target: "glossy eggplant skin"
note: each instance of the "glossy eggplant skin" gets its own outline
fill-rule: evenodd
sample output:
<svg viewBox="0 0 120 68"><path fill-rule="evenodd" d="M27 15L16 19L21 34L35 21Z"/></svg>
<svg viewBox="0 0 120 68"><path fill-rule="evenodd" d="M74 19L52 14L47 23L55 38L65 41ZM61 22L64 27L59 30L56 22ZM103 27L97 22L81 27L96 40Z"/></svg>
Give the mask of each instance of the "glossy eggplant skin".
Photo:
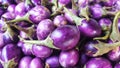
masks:
<svg viewBox="0 0 120 68"><path fill-rule="evenodd" d="M44 68L43 65L42 60L41 59L36 57L37 58L33 58L29 65L29 68Z"/></svg>
<svg viewBox="0 0 120 68"><path fill-rule="evenodd" d="M53 50L51 48L44 46L40 45L42 46L37 45L33 45L32 47L32 51L33 55L35 55L37 57L42 58L46 58L50 56L52 54Z"/></svg>
<svg viewBox="0 0 120 68"><path fill-rule="evenodd" d="M120 49L120 47L117 47L117 48L111 51L107 54L107 56L111 61L118 62L120 58L120 53L119 55Z"/></svg>
<svg viewBox="0 0 120 68"><path fill-rule="evenodd" d="M64 25L66 25L68 23L66 18L64 17L66 16L58 15L54 18L54 19L53 21L54 25L58 27Z"/></svg>
<svg viewBox="0 0 120 68"><path fill-rule="evenodd" d="M18 68L28 68L30 64L30 62L31 62L33 58L29 56L27 56L23 57L20 61L19 66L18 64Z"/></svg>
<svg viewBox="0 0 120 68"><path fill-rule="evenodd" d="M116 63L118 64L115 64L114 68L120 68L120 63Z"/></svg>
<svg viewBox="0 0 120 68"><path fill-rule="evenodd" d="M37 29L37 37L39 40L43 40L46 39L49 34L53 32L52 31L56 28L55 27L52 21L53 20L48 19L45 19L41 21L38 25L36 31Z"/></svg>
<svg viewBox="0 0 120 68"><path fill-rule="evenodd" d="M95 68L112 68L112 66L110 62L111 61L106 60L108 59L97 57L99 58L93 58L88 61L85 65L86 68L92 68L90 67Z"/></svg>
<svg viewBox="0 0 120 68"><path fill-rule="evenodd" d="M16 61L18 61L21 57L22 53L20 48L19 48L14 44L9 44L5 45L5 46L2 50L2 60L7 62L8 61L16 57Z"/></svg>
<svg viewBox="0 0 120 68"><path fill-rule="evenodd" d="M43 19L48 19L50 17L50 13L49 9L45 8L47 7L36 5L38 6L36 6L29 11L30 17L29 15L29 19L33 22L37 24L41 22L39 21L45 20Z"/></svg>
<svg viewBox="0 0 120 68"><path fill-rule="evenodd" d="M79 26L78 24L78 26L81 33L85 36L89 37L93 37L100 36L102 31L101 32L101 28L97 21L95 19L91 19L87 21L85 18L82 22L82 25Z"/></svg>
<svg viewBox="0 0 120 68"><path fill-rule="evenodd" d="M48 65L50 66L48 67L55 68L60 68L61 66L59 62L59 57L57 56L50 56L52 57L48 57L45 62L47 66Z"/></svg>
<svg viewBox="0 0 120 68"><path fill-rule="evenodd" d="M74 49L67 51L63 51L61 52L59 57L59 61L62 67L74 67L77 63L79 60L79 55L77 54L79 54L77 50L75 49Z"/></svg>
<svg viewBox="0 0 120 68"><path fill-rule="evenodd" d="M74 48L78 42L80 38L80 34L79 30L76 26L70 25L63 25L65 26L61 26L55 29L51 34L51 36L50 36L53 41L53 42L55 46L56 47L60 48L62 50L68 50Z"/></svg>
<svg viewBox="0 0 120 68"><path fill-rule="evenodd" d="M0 7L0 18L4 12L5 13L6 10L5 9Z"/></svg>

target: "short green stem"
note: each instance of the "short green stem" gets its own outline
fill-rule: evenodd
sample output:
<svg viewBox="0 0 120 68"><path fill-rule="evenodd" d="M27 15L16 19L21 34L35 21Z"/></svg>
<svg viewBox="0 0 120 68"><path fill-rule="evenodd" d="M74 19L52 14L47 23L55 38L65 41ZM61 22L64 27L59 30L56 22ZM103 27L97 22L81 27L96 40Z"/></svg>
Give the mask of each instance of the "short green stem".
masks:
<svg viewBox="0 0 120 68"><path fill-rule="evenodd" d="M49 36L44 40L23 40L24 43L27 43L40 45L46 46L50 48L56 49L60 49L56 47L55 47L53 43L53 41Z"/></svg>
<svg viewBox="0 0 120 68"><path fill-rule="evenodd" d="M52 17L53 17L61 13L62 13L63 7L59 8L57 8L57 10L52 13L51 16Z"/></svg>
<svg viewBox="0 0 120 68"><path fill-rule="evenodd" d="M118 12L117 12L113 21L112 30L110 37L110 38L113 42L120 41L120 33L118 27L118 20L120 15L120 11Z"/></svg>
<svg viewBox="0 0 120 68"><path fill-rule="evenodd" d="M30 14L29 16L29 13L26 14L22 17L12 20L6 22L12 24L17 23L21 21L28 21L29 23L33 23L29 18Z"/></svg>
<svg viewBox="0 0 120 68"><path fill-rule="evenodd" d="M109 15L113 15L113 16L117 13L112 11L107 11L106 14Z"/></svg>
<svg viewBox="0 0 120 68"><path fill-rule="evenodd" d="M78 10L79 7L77 6L74 0L71 0L72 4L72 9L77 10Z"/></svg>
<svg viewBox="0 0 120 68"><path fill-rule="evenodd" d="M97 43L94 47L98 50L93 56L99 56L105 54L114 49L115 49L115 48L120 46L120 41L118 42L113 43L111 44L105 43L98 41L98 45Z"/></svg>
<svg viewBox="0 0 120 68"><path fill-rule="evenodd" d="M35 31L34 26L33 24L32 26L27 28L23 28L14 24L10 25L13 26L20 31L21 31L25 32L27 36L28 36L30 40L33 40L32 37Z"/></svg>
<svg viewBox="0 0 120 68"><path fill-rule="evenodd" d="M53 3L56 8L58 8L58 0L53 0Z"/></svg>
<svg viewBox="0 0 120 68"><path fill-rule="evenodd" d="M80 14L78 15L85 17L88 21L89 19L89 15L88 6L84 7L81 7L80 10Z"/></svg>
<svg viewBox="0 0 120 68"><path fill-rule="evenodd" d="M6 62L3 62L1 59L0 61L3 67L4 68L16 68L17 64L15 61L15 58L12 59Z"/></svg>
<svg viewBox="0 0 120 68"><path fill-rule="evenodd" d="M82 20L86 18L81 18L75 15L71 12L65 7L64 8L65 12L66 12L71 16L74 21L75 24L77 25L81 25L82 24Z"/></svg>
<svg viewBox="0 0 120 68"><path fill-rule="evenodd" d="M101 37L96 37L92 39L96 40L107 40L108 39L110 35L110 31L106 31L105 34L105 36Z"/></svg>
<svg viewBox="0 0 120 68"><path fill-rule="evenodd" d="M25 3L28 5L32 5L31 0L25 0Z"/></svg>
<svg viewBox="0 0 120 68"><path fill-rule="evenodd" d="M14 37L16 33L12 30L10 25L8 23L7 25L7 29L5 33L8 35L9 35L10 39L14 40L13 39L13 37Z"/></svg>

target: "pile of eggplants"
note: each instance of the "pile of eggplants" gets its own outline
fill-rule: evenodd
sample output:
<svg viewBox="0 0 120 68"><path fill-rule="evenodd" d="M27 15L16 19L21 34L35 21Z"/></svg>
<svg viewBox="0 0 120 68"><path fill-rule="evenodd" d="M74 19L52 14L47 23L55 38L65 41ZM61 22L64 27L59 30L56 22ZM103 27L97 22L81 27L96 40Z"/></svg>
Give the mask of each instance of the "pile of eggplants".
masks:
<svg viewBox="0 0 120 68"><path fill-rule="evenodd" d="M0 68L120 68L120 0L0 0Z"/></svg>

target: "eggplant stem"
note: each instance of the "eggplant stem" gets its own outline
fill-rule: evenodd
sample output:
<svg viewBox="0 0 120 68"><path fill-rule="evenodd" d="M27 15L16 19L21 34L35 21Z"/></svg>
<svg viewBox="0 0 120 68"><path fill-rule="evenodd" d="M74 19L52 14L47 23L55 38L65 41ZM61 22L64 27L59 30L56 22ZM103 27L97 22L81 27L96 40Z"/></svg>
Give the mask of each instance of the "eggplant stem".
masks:
<svg viewBox="0 0 120 68"><path fill-rule="evenodd" d="M75 24L77 25L81 25L83 23L81 21L86 18L79 18L79 17L75 15L71 12L65 7L64 6L64 10L71 16L74 21Z"/></svg>
<svg viewBox="0 0 120 68"><path fill-rule="evenodd" d="M63 7L57 8L57 10L52 13L51 16L52 17L53 17L59 14L60 12L61 14L63 9L64 5Z"/></svg>
<svg viewBox="0 0 120 68"><path fill-rule="evenodd" d="M25 0L25 3L28 5L32 5L31 0Z"/></svg>
<svg viewBox="0 0 120 68"><path fill-rule="evenodd" d="M72 4L72 9L78 10L79 7L76 6L78 5L76 5L74 0L71 0Z"/></svg>
<svg viewBox="0 0 120 68"><path fill-rule="evenodd" d="M111 35L110 33L110 38L113 42L120 41L120 33L118 27L118 19L120 15L120 11L118 12L117 12L113 21L112 30Z"/></svg>
<svg viewBox="0 0 120 68"><path fill-rule="evenodd" d="M4 63L2 64L4 68L15 68L17 65L16 61L15 63L15 58L12 58L12 59L6 62L2 62Z"/></svg>
<svg viewBox="0 0 120 68"><path fill-rule="evenodd" d="M53 41L49 36L44 40L23 40L24 43L28 43L33 44L42 45L46 46L50 48L56 49L60 49L56 47L55 47L53 43Z"/></svg>
<svg viewBox="0 0 120 68"><path fill-rule="evenodd" d="M110 51L114 49L119 46L120 46L120 41L118 42L113 43L111 44L105 43L98 41L98 45L97 43L94 47L98 50L93 56L99 56L109 52Z"/></svg>
<svg viewBox="0 0 120 68"><path fill-rule="evenodd" d="M17 19L9 20L11 21L6 21L6 23L10 24L14 24L15 23L16 24L20 22L21 21L28 21L30 24L33 23L29 18L30 14L29 16L29 13L25 14L24 16Z"/></svg>
<svg viewBox="0 0 120 68"><path fill-rule="evenodd" d="M13 26L17 29L26 33L26 35L30 38L28 39L33 40L31 36L32 36L35 31L33 28L34 26L33 24L31 27L27 28L26 29L18 26L14 24L11 26Z"/></svg>
<svg viewBox="0 0 120 68"><path fill-rule="evenodd" d="M96 37L92 39L94 40L104 40L108 39L110 35L110 31L106 31L106 32L105 36L101 37Z"/></svg>
<svg viewBox="0 0 120 68"><path fill-rule="evenodd" d="M110 35L110 39L114 42L111 44L110 44L98 41L98 44L95 44L94 48L95 47L98 51L93 55L96 56L102 55L106 53L107 53L112 50L115 49L115 48L120 46L120 33L118 27L117 23L118 25L118 19L120 15L120 11L118 12L117 12L114 18L112 26L112 31Z"/></svg>

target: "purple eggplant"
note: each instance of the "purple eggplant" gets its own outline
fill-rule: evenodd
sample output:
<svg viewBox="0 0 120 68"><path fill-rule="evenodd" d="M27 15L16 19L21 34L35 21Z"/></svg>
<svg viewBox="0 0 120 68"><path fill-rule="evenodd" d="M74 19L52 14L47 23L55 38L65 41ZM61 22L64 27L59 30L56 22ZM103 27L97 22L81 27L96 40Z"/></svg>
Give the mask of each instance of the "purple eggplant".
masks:
<svg viewBox="0 0 120 68"><path fill-rule="evenodd" d="M112 68L112 66L110 62L109 60L108 62L108 60L104 58L99 57L97 58L93 58L88 61L85 65L85 68Z"/></svg>
<svg viewBox="0 0 120 68"><path fill-rule="evenodd" d="M12 4L8 6L7 11L13 13L15 12L15 9L16 5L14 4Z"/></svg>
<svg viewBox="0 0 120 68"><path fill-rule="evenodd" d="M29 68L44 68L43 65L43 63L41 59L39 58L33 58L29 65Z"/></svg>
<svg viewBox="0 0 120 68"><path fill-rule="evenodd" d="M29 44L23 43L21 47L24 54L25 55L32 55L32 44Z"/></svg>
<svg viewBox="0 0 120 68"><path fill-rule="evenodd" d="M74 67L79 68L83 68L86 63L87 63L90 58L91 57L89 57L82 51L80 51L79 58L79 60L76 66Z"/></svg>
<svg viewBox="0 0 120 68"><path fill-rule="evenodd" d="M61 52L59 57L59 61L61 65L61 66L66 67L73 67L78 63L79 59L79 55L77 50L75 49L74 49L67 51L63 51Z"/></svg>
<svg viewBox="0 0 120 68"><path fill-rule="evenodd" d="M35 7L29 11L30 15L30 17L29 17L31 21L32 21L38 24L39 22L50 17L50 12L46 7L42 6L37 6Z"/></svg>
<svg viewBox="0 0 120 68"><path fill-rule="evenodd" d="M55 24L58 28L58 26L66 25L67 24L67 20L64 16L60 15L57 15L54 19L53 23L54 21L54 26Z"/></svg>
<svg viewBox="0 0 120 68"><path fill-rule="evenodd" d="M23 16L19 18L12 20L11 20L7 22L13 23L23 21L28 21L30 23L35 23L36 24L41 23L39 22L50 17L50 12L46 7L37 5L38 6L36 6L29 11ZM23 11L22 13L24 13Z"/></svg>
<svg viewBox="0 0 120 68"><path fill-rule="evenodd" d="M108 18L103 18L99 20L99 24L103 30L110 29L112 24L112 21Z"/></svg>
<svg viewBox="0 0 120 68"><path fill-rule="evenodd" d="M101 5L100 4L96 4L94 5L89 7L89 11L92 17L98 19L102 17L104 14L105 16L105 13Z"/></svg>
<svg viewBox="0 0 120 68"><path fill-rule="evenodd" d="M93 41L90 41L86 43L84 47L85 54L88 56L92 56L93 58L93 56L97 51L98 50L94 47L97 42Z"/></svg>
<svg viewBox="0 0 120 68"><path fill-rule="evenodd" d="M83 51L81 54L80 52L79 64L82 65L86 64L86 63L89 59L89 58Z"/></svg>
<svg viewBox="0 0 120 68"><path fill-rule="evenodd" d="M26 14L27 10L26 9L25 4L26 3L22 2L18 4L17 4L15 8L15 12L16 16L18 15L22 15L22 16Z"/></svg>
<svg viewBox="0 0 120 68"><path fill-rule="evenodd" d="M118 62L120 59L120 47L117 47L117 48L111 51L107 54L107 57L112 61Z"/></svg>
<svg viewBox="0 0 120 68"><path fill-rule="evenodd" d="M53 50L45 46L40 45L42 46L37 45L33 45L32 47L32 51L33 55L35 55L37 57L43 58L47 58L48 57L52 54Z"/></svg>
<svg viewBox="0 0 120 68"><path fill-rule="evenodd" d="M22 55L21 49L19 48L14 44L9 44L5 45L5 46L2 50L2 60L6 62L14 58L16 60L14 61L19 61Z"/></svg>
<svg viewBox="0 0 120 68"><path fill-rule="evenodd" d="M51 68L60 68L59 57L57 56L50 56L52 57L48 57L45 62L47 64L45 65Z"/></svg>
<svg viewBox="0 0 120 68"><path fill-rule="evenodd" d="M32 7L33 9L33 6L30 0L26 0L23 2L21 2L16 5L15 10L15 14L18 15L25 15Z"/></svg>
<svg viewBox="0 0 120 68"><path fill-rule="evenodd" d="M29 68L29 66L33 58L29 56L27 56L23 57L20 61L20 62L18 66L18 68Z"/></svg>
<svg viewBox="0 0 120 68"><path fill-rule="evenodd" d="M78 29L77 28L77 27L70 25L63 25L65 26L61 26L57 28L52 32L50 38L51 36L51 40L52 39L55 46L56 47L57 47L63 50L68 50L74 48L77 44L80 38L80 33Z"/></svg>
<svg viewBox="0 0 120 68"><path fill-rule="evenodd" d="M38 24L37 29L37 37L39 40L43 40L46 39L49 34L53 32L51 31L53 31L55 27L53 23L50 19L45 19L43 20Z"/></svg>
<svg viewBox="0 0 120 68"><path fill-rule="evenodd" d="M116 8L111 8L116 11L120 10L120 6L119 8L120 4L120 0L116 0L115 4L114 2L114 7Z"/></svg>
<svg viewBox="0 0 120 68"><path fill-rule="evenodd" d="M20 60L22 56L22 52L20 48L19 48L14 44L7 44L7 46L6 44L2 50L1 56L3 63L4 66L8 68L10 67L14 67L13 68L17 65L18 65L18 63ZM4 64L5 62L5 66Z"/></svg>
<svg viewBox="0 0 120 68"><path fill-rule="evenodd" d="M113 67L116 68L120 68L120 62L118 63Z"/></svg>
<svg viewBox="0 0 120 68"><path fill-rule="evenodd" d="M10 20L15 19L15 14L13 13L8 12L4 13L1 17L4 21L4 18L6 20Z"/></svg>
<svg viewBox="0 0 120 68"><path fill-rule="evenodd" d="M88 20L88 22L85 18L85 20L82 20L82 24L78 26L80 30L80 31L84 36L91 37L96 37L101 35L101 28L97 21L93 19Z"/></svg>
<svg viewBox="0 0 120 68"><path fill-rule="evenodd" d="M5 44L13 43L17 43L19 40L18 36L16 35L18 34L13 34L15 33L11 31L9 34L9 30L7 31L3 34L3 39Z"/></svg>

